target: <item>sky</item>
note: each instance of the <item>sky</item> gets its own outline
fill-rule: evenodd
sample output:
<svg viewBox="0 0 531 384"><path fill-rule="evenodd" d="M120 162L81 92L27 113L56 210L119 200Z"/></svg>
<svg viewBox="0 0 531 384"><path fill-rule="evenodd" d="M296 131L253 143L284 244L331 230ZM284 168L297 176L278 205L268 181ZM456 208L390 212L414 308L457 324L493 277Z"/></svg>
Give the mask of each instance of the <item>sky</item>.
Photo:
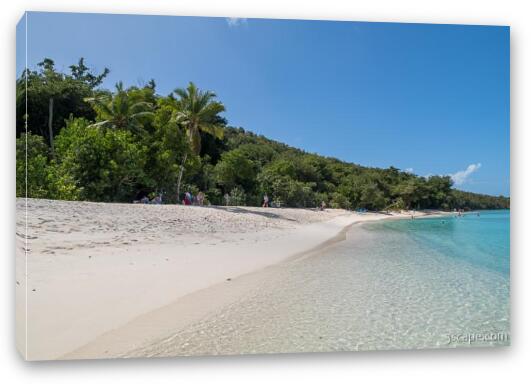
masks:
<svg viewBox="0 0 531 384"><path fill-rule="evenodd" d="M456 188L474 192L508 196L510 191L510 120L509 27L386 23L122 15L31 12L27 14L27 59L25 55L24 21L17 28L17 77L22 71L26 63L32 70L45 56L54 59L57 69L65 71L81 57L96 72L108 67L111 71L103 86L112 89L117 81L123 81L125 85L142 85L154 78L159 94L166 95L191 81L203 89L213 90L226 107L225 116L230 124L311 152L367 166L386 168L392 166L423 176L451 174Z"/></svg>

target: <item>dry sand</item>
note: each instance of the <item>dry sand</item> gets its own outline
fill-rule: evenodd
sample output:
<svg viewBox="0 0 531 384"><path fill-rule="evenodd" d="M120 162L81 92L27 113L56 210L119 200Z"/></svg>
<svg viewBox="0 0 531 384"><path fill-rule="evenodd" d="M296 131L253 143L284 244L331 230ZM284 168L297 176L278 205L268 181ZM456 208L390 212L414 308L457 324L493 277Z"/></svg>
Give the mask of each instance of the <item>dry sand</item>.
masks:
<svg viewBox="0 0 531 384"><path fill-rule="evenodd" d="M17 326L17 347L27 359L90 358L120 356L199 318L209 311L238 297L238 292L230 289L209 290L207 295L190 295L258 270L341 239L342 231L353 223L395 217L408 217L410 213L388 215L376 213L359 214L341 210L280 209L247 207L197 207L118 204L17 199L17 258L16 262Z"/></svg>

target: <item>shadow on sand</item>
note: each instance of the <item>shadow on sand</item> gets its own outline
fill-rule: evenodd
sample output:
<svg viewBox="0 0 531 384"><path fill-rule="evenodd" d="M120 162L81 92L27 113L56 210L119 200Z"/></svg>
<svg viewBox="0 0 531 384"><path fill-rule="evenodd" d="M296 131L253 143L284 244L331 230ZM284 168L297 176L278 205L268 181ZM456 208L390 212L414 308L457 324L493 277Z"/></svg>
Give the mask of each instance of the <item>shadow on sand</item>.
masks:
<svg viewBox="0 0 531 384"><path fill-rule="evenodd" d="M261 216L269 218L280 219L288 221L297 221L297 220L285 217L275 213L263 211L259 211L257 207L256 210L252 209L246 209L241 207L233 206L209 206L209 208L217 209L222 210L229 212L235 213L252 214ZM306 208L307 210L314 211L315 209ZM278 209L283 209L281 208L275 208Z"/></svg>

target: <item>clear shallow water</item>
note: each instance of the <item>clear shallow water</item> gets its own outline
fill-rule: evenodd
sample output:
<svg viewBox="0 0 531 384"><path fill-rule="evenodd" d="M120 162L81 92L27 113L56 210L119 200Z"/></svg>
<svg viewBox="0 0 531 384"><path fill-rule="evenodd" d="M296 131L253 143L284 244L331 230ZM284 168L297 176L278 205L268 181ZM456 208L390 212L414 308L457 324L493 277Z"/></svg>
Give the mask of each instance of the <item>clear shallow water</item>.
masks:
<svg viewBox="0 0 531 384"><path fill-rule="evenodd" d="M375 223L352 227L346 240L327 248L319 253L268 268L258 273L235 279L228 284L240 284L243 292L239 300L193 324L147 347L131 352L126 356L162 356L185 355L370 350L508 345L510 328L509 315L509 273L508 212L482 212L480 217L418 219ZM478 340L479 336L489 340Z"/></svg>

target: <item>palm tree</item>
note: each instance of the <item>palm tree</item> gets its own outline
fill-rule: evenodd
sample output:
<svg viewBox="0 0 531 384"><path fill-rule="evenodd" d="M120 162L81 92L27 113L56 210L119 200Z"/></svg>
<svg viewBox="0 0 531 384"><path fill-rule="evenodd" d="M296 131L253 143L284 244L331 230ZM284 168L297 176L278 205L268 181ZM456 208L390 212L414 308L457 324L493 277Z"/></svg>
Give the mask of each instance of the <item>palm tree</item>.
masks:
<svg viewBox="0 0 531 384"><path fill-rule="evenodd" d="M215 100L216 94L210 91L202 91L197 88L191 81L186 89L178 88L173 91L178 97L175 119L184 129L188 138L192 152L198 156L201 149L201 138L200 133L203 132L220 139L223 137L223 128L221 123L224 119L218 115L226 109L223 104ZM177 201L179 201L182 176L183 174L188 153L185 152L181 164L177 186Z"/></svg>
<svg viewBox="0 0 531 384"><path fill-rule="evenodd" d="M146 117L153 117L152 104L144 101L134 101L124 89L122 81L116 84L116 91L114 95L105 95L84 99L88 102L92 104L98 113L99 121L90 126L111 127L109 128L128 130L138 133L141 132L142 124Z"/></svg>

